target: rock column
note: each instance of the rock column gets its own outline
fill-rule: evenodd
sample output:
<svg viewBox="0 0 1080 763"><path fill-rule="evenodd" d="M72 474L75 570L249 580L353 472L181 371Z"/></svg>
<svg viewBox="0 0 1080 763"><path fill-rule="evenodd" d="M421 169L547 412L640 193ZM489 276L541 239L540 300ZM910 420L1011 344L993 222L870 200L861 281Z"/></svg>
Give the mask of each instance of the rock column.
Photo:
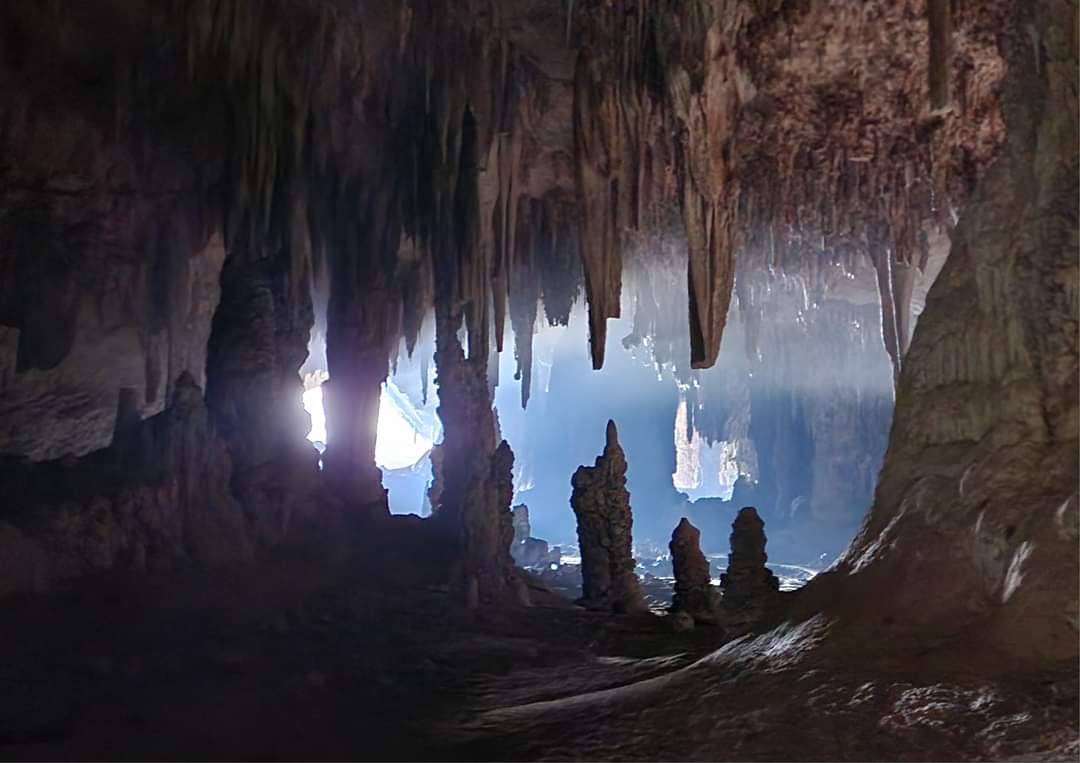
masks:
<svg viewBox="0 0 1080 763"><path fill-rule="evenodd" d="M593 467L580 466L573 476L571 506L577 518L579 544L582 561L583 596L578 602L589 608L625 612L645 609L632 555L632 515L626 483L627 462L619 442L614 421L608 421L604 453L597 458Z"/></svg>
<svg viewBox="0 0 1080 763"><path fill-rule="evenodd" d="M497 442L497 428L486 376L486 359L466 358L455 331L461 320L447 312L438 315L436 359L440 400L438 411L444 426L444 440L440 448L439 489L431 491L433 514L454 548L454 568L450 571L451 584L463 590L470 606L494 603L510 591L515 575L510 549L514 534L510 506L513 496L513 454L506 440Z"/></svg>
<svg viewBox="0 0 1080 763"><path fill-rule="evenodd" d="M746 507L740 510L733 523L730 539L731 548L727 570L721 577L720 587L722 591L721 610L724 625L735 632L747 630L764 618L779 601L779 580L765 564L767 560L764 524L754 507Z"/></svg>
<svg viewBox="0 0 1080 763"><path fill-rule="evenodd" d="M672 612L685 612L697 622L715 624L717 616L718 595L711 583L710 567L707 559L700 549L700 530L693 525L684 517L675 529L669 546L671 554L675 580Z"/></svg>

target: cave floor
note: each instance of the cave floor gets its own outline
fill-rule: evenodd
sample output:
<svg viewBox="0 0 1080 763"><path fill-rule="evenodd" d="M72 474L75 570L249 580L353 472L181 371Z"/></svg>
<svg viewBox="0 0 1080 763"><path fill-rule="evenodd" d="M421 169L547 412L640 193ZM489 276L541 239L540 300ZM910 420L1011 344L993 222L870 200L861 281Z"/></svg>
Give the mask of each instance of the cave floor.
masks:
<svg viewBox="0 0 1080 763"><path fill-rule="evenodd" d="M1016 680L978 678L958 671L942 676L940 659L859 664L811 656L821 628L811 624L721 646L714 628L676 635L655 615L612 618L582 611L551 595L529 610L468 612L456 605L445 592L376 574L373 567L315 554L291 553L211 574L179 570L139 581L92 580L53 594L6 601L0 609L0 645L9 659L0 666L0 759L490 760L545 759L853 760L1078 759L1076 671Z"/></svg>

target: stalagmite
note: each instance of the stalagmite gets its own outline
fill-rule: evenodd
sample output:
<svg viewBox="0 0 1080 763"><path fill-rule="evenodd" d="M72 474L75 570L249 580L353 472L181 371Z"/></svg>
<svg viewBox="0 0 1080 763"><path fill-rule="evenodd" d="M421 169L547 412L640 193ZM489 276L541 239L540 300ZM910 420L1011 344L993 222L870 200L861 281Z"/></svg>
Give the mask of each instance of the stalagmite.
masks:
<svg viewBox="0 0 1080 763"><path fill-rule="evenodd" d="M779 602L779 580L765 564L767 560L764 524L753 507L746 507L740 510L733 523L730 539L731 548L727 570L721 576L721 620L725 628L737 633L751 629L769 615Z"/></svg>
<svg viewBox="0 0 1080 763"><path fill-rule="evenodd" d="M438 317L436 360L440 403L438 412L444 426L444 440L440 447L440 460L437 478L440 490L431 492L433 514L455 554L449 582L464 593L468 604L493 604L511 592L514 575L510 549L514 536L510 504L513 496L513 454L506 440L496 443L497 424L486 377L486 356L466 358L455 331L461 320L441 310Z"/></svg>
<svg viewBox="0 0 1080 763"><path fill-rule="evenodd" d="M607 423L606 444L602 455L597 458L593 467L580 466L572 478L573 491L570 502L577 519L578 536L582 563L582 597L578 602L590 609L605 609L617 612L630 612L644 609L644 604L632 554L632 515L626 483L627 466L624 452L619 444L617 430L613 420Z"/></svg>
<svg viewBox="0 0 1080 763"><path fill-rule="evenodd" d="M527 505L523 504L518 504L512 508L513 542L516 545L522 543L531 536L531 528L529 518L529 509Z"/></svg>
<svg viewBox="0 0 1080 763"><path fill-rule="evenodd" d="M707 623L714 623L717 617L718 593L712 586L710 566L700 547L700 531L683 516L673 533L669 546L675 580L672 612L685 612L698 622Z"/></svg>

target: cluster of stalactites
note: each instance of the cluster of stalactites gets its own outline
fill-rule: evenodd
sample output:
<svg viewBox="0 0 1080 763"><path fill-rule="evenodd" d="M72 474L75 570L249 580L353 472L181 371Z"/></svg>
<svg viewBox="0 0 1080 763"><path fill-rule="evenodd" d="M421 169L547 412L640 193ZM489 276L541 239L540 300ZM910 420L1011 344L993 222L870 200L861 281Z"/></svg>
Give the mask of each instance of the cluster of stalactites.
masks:
<svg viewBox="0 0 1080 763"><path fill-rule="evenodd" d="M743 3L688 0L652 4L579 1L573 25L581 47L575 81L575 144L582 238L594 366L603 363L606 319L618 316L625 231L649 222L647 211L675 202L680 206L687 244L690 366L701 369L715 363L733 292L736 252L759 268L782 271L811 259L853 270L867 257L877 270L884 342L897 374L911 333L911 295L916 273L927 269L928 235L952 224L952 211L968 196L974 179L994 156L1003 136L995 89L1003 70L992 29L1000 28L1001 2L955 8L947 2L930 2L926 18L912 17L894 3L805 5L780 15L774 2ZM776 65L777 61L811 55L822 35L843 29L850 40L850 60L830 60L818 66ZM897 30L883 49L878 31L887 22ZM905 71L878 82L884 71Z"/></svg>
<svg viewBox="0 0 1080 763"><path fill-rule="evenodd" d="M516 335L523 404L529 398L530 339L541 299L551 322L564 323L578 283L572 255L579 256L588 304L592 365L603 365L607 319L620 316L625 250L629 231L650 231L678 207L686 241L689 366L702 369L715 363L735 287L735 255L778 271L806 258L847 263L868 255L878 270L884 341L898 371L910 332L912 272L926 266L926 230L945 224L995 146L994 71L981 32L993 11L931 3L927 20L903 20L921 64L899 86L893 113L867 114L884 103L872 88L790 100L784 94L814 90L789 70L771 67L786 39L815 32L822 9L803 8L777 16L774 3L694 0L653 3L581 0L568 6L567 40L578 49L573 85L574 198L527 196L528 111L540 74L501 32L498 3L437 1L366 10L363 20L336 6L272 0L197 0L176 6L184 19L186 59L195 82L206 88L216 76L231 107L226 227L284 245L298 237L276 221L307 217L316 269L325 257L332 275L331 310L354 322L350 306L374 296L387 310L377 317L380 351L390 356L403 336L410 352L434 303L441 300L463 314L471 357L503 350L507 311ZM874 13L843 9L837 24L851 25L857 50L882 14L897 14L888 4L875 3ZM982 115L990 133L973 137L970 126Z"/></svg>

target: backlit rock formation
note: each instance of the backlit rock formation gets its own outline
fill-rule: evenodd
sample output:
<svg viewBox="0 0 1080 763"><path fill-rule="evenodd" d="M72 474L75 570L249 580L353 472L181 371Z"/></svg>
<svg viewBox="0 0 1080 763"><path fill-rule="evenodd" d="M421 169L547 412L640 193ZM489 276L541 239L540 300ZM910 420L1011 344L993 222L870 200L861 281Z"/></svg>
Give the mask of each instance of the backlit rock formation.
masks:
<svg viewBox="0 0 1080 763"><path fill-rule="evenodd" d="M733 632L742 632L758 624L775 609L779 601L779 580L766 565L767 557L764 524L753 507L743 507L733 521L727 570L721 575L720 588L722 593L721 608L723 624Z"/></svg>
<svg viewBox="0 0 1080 763"><path fill-rule="evenodd" d="M629 493L625 486L627 465L614 422L608 421L605 448L592 467L581 466L572 477L573 490L570 502L577 520L579 546L581 555L582 597L580 601L586 608L628 612L644 608L632 553L632 518Z"/></svg>
<svg viewBox="0 0 1080 763"><path fill-rule="evenodd" d="M685 612L699 622L709 623L715 622L718 596L711 583L711 573L709 561L702 552L700 546L701 532L684 517L673 532L670 544L670 550L675 581L672 612Z"/></svg>
<svg viewBox="0 0 1080 763"><path fill-rule="evenodd" d="M531 526L529 520L529 510L527 505L523 504L519 504L512 507L513 542L515 546L523 542L531 536Z"/></svg>

